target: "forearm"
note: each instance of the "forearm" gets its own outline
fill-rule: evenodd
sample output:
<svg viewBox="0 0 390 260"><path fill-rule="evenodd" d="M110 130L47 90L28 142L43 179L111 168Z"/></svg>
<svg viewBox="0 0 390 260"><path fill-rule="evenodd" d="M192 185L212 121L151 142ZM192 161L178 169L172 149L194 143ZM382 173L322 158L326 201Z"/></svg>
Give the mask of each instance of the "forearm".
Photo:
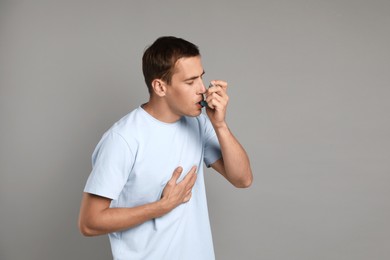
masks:
<svg viewBox="0 0 390 260"><path fill-rule="evenodd" d="M162 201L159 201L131 208L113 208L105 207L106 205L107 199L90 194L85 194L84 196L79 219L79 228L82 233L87 236L93 236L105 234L131 228L155 218L160 217L170 211L164 204ZM103 203L90 203L91 200L103 200ZM92 207L89 205L102 205L102 207Z"/></svg>
<svg viewBox="0 0 390 260"><path fill-rule="evenodd" d="M127 229L134 227L152 219L160 217L166 214L181 204L188 202L191 197L193 187L196 180L196 171L197 167L193 166L180 183L176 183L182 172L182 167L177 167L164 189L160 200L147 204L135 207L127 208L110 208L111 199L87 193L83 194L78 225L81 233L87 236L92 236L105 234Z"/></svg>
<svg viewBox="0 0 390 260"><path fill-rule="evenodd" d="M247 187L251 185L253 178L249 159L246 152L242 146L234 136L231 132L226 124L215 128L216 133L220 144L222 154L224 170L224 175L234 186L239 187Z"/></svg>

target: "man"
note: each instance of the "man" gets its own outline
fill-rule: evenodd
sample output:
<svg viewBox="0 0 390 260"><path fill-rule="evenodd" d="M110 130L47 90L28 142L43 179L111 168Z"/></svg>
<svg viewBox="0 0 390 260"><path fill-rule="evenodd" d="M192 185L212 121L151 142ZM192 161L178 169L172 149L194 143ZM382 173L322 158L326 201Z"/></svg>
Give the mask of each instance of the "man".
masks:
<svg viewBox="0 0 390 260"><path fill-rule="evenodd" d="M198 47L191 43L182 39L173 37L160 37L143 54L143 72L150 95L149 101L136 109L113 125L103 136L92 156L93 168L85 187L80 210L79 227L82 233L87 236L109 234L112 251L114 259L191 260L203 260L214 259L214 253L208 215L203 172L202 162L216 170L236 187L249 187L252 181L252 174L248 157L245 151L230 131L225 121L226 110L228 102L227 83L220 80L212 80L213 87L206 89L202 79L204 72ZM202 106L203 94L207 101L206 115L202 114Z"/></svg>

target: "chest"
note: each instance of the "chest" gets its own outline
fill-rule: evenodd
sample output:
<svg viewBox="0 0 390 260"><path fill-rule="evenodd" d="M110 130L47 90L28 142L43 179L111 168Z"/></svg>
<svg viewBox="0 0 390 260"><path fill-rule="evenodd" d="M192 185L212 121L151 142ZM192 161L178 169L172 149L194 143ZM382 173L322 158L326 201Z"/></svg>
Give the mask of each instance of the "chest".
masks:
<svg viewBox="0 0 390 260"><path fill-rule="evenodd" d="M183 172L178 181L183 179L192 166L196 165L198 168L202 167L203 161L203 142L200 130L194 126L181 126L171 129L149 129L145 131L143 141L139 142L132 170L125 188L128 192L129 199L144 203L155 201L160 197L163 189L172 176L174 169L179 166L183 167Z"/></svg>

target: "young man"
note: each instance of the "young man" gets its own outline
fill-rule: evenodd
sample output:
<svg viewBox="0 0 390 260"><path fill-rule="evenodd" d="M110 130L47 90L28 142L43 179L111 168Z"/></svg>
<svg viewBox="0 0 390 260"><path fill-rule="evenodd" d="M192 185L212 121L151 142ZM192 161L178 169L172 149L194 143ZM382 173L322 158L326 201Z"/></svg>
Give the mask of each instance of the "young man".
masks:
<svg viewBox="0 0 390 260"><path fill-rule="evenodd" d="M143 58L143 72L150 95L149 101L136 109L113 125L103 136L93 154L93 169L86 183L82 200L79 219L79 228L84 235L89 236L109 234L112 251L114 259L191 260L204 260L215 259L207 207L202 162L217 171L236 187L244 188L250 186L253 178L248 157L245 151L230 131L225 121L225 117L228 101L226 81L212 80L213 87L206 89L202 79L204 73L198 48L193 44L180 38L170 37L160 37L145 52ZM207 115L202 114L203 93L208 105L206 109Z"/></svg>

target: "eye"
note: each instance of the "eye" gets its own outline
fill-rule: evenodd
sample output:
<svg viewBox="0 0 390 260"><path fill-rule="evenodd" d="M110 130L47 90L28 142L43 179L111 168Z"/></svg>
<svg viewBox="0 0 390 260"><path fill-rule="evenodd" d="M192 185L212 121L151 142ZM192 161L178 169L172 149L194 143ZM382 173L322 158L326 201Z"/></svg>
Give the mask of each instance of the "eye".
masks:
<svg viewBox="0 0 390 260"><path fill-rule="evenodd" d="M187 84L189 85L193 85L194 83L194 81L188 81Z"/></svg>

